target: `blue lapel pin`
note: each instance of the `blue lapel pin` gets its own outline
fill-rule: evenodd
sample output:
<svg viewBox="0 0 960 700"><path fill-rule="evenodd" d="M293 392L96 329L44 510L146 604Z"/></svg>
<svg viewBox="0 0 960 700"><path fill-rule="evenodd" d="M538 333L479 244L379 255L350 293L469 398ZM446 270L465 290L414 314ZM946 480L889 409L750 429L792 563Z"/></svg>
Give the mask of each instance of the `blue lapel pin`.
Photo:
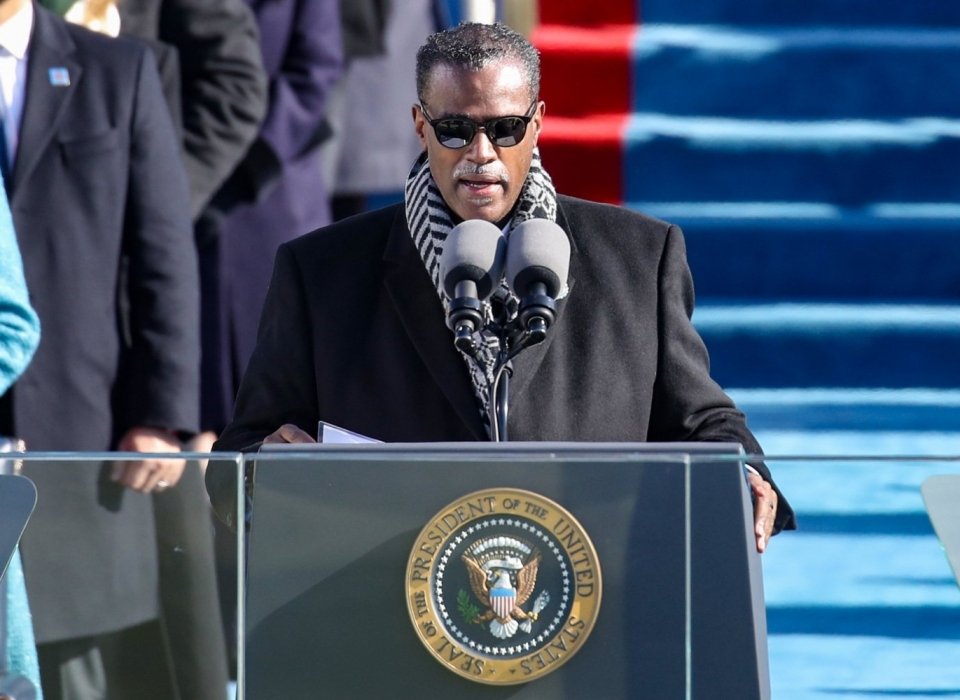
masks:
<svg viewBox="0 0 960 700"><path fill-rule="evenodd" d="M48 69L48 73L49 81L52 86L68 86L71 84L69 72L66 67L55 67Z"/></svg>

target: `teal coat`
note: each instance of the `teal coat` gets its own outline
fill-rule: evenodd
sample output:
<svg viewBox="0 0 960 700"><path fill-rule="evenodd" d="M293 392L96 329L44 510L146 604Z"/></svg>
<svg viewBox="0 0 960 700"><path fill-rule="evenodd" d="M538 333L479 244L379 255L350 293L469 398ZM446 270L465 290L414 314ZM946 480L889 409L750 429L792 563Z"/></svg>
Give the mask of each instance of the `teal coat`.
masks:
<svg viewBox="0 0 960 700"><path fill-rule="evenodd" d="M24 276L23 267L5 189L0 186L0 396L4 393L25 369L39 343L40 329L38 318L30 304Z"/></svg>
<svg viewBox="0 0 960 700"><path fill-rule="evenodd" d="M23 269L5 189L0 179L0 394L4 393L28 365L39 342L40 328L37 316L30 304ZM42 700L33 631L19 553L15 553L0 586L0 594L6 596L6 618L4 628L0 631L6 638L6 658L0 661L0 670L12 676L23 676L33 681L38 700Z"/></svg>

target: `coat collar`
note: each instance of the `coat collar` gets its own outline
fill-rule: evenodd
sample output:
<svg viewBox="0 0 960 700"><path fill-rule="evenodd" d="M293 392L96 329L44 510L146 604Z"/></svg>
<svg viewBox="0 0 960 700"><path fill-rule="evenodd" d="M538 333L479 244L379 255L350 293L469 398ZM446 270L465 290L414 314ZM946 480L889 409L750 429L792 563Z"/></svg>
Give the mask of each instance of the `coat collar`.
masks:
<svg viewBox="0 0 960 700"><path fill-rule="evenodd" d="M385 285L409 338L439 387L471 432L479 440L488 440L480 415L478 405L464 360L454 347L452 333L447 327L437 292L412 241L403 206L399 206L388 237L384 258L387 265ZM554 339L563 330L563 312L567 298L558 302L557 321L544 342L523 351L513 360L514 371L510 386L511 405L523 396L531 385ZM574 294L574 281L577 269L577 253L575 241L561 206L557 222L567 233L571 240L571 265L568 280L570 294Z"/></svg>
<svg viewBox="0 0 960 700"><path fill-rule="evenodd" d="M11 199L15 202L19 186L28 179L54 135L69 103L81 79L83 70L75 56L75 43L64 21L35 4L34 24L30 44L26 80L25 104L16 161L11 180Z"/></svg>
<svg viewBox="0 0 960 700"><path fill-rule="evenodd" d="M440 389L477 440L486 440L486 434L464 361L454 347L451 333L446 326L441 303L415 246L406 223L404 208L399 206L387 242L384 259L387 264L384 283L410 340Z"/></svg>

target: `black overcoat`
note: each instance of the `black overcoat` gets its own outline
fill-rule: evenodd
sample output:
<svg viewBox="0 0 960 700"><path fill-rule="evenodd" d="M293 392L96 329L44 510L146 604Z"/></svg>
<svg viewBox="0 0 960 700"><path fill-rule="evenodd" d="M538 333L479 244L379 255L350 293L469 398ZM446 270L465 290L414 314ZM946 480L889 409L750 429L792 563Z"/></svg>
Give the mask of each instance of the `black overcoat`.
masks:
<svg viewBox="0 0 960 700"><path fill-rule="evenodd" d="M454 348L438 295L412 242L402 204L342 221L280 247L255 350L239 392L234 420L223 433L217 449L246 449L286 422L315 435L320 419L385 442L477 441L487 439L464 359ZM518 355L510 388L510 440L585 441L716 441L741 443L749 454L761 451L741 412L710 376L706 347L690 322L695 297L682 234L677 227L622 208L561 196L557 223L567 232L572 246L568 296L559 302L557 319L544 342ZM221 515L232 511L232 470L225 466L207 473L208 488ZM783 500L777 518L778 529L792 525L793 513Z"/></svg>

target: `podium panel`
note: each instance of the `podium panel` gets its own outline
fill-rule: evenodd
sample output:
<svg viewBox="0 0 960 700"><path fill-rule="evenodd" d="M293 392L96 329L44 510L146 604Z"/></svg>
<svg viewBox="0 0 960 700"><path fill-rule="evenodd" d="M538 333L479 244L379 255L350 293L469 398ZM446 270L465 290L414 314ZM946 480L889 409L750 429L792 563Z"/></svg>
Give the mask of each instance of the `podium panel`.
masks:
<svg viewBox="0 0 960 700"><path fill-rule="evenodd" d="M21 476L10 474L0 474L0 581L1 581L36 504L37 496L36 488L30 480Z"/></svg>
<svg viewBox="0 0 960 700"><path fill-rule="evenodd" d="M929 517L939 538L958 584L960 586L960 514L957 510L957 504L960 500L960 475L936 475L927 478L922 485L922 493Z"/></svg>
<svg viewBox="0 0 960 700"><path fill-rule="evenodd" d="M738 445L610 445L510 443L478 445L319 445L316 450L261 453L254 464L254 487L247 556L244 663L239 686L246 698L375 698L384 697L531 698L598 698L769 697L762 581L752 531L752 512ZM465 583L462 601L436 600L439 548L425 547L420 567L414 552L434 524L436 539L455 534L457 517L466 529L487 519L517 516L563 536L556 510L566 510L592 542L599 571L585 573L574 548L567 551L574 608L564 607L563 589L543 581L521 608L528 612L543 607L531 633L515 632L516 650L484 652L497 644L483 642L487 627L460 620L480 646L465 653L444 639L460 631L441 630L432 638L418 632L419 611L413 590L418 570L431 568L428 605L484 609ZM520 652L555 611L562 624L577 624L577 593L597 604L588 635ZM450 670L437 658L446 655L474 670L467 657L482 661L482 683ZM488 496L474 512L445 510L477 491ZM451 577L468 575L456 544L449 544ZM513 491L529 492L537 498L498 498ZM550 545L545 544L542 570L547 571ZM490 619L496 584L490 583ZM495 540L509 548L510 537ZM576 583L596 582L596 590Z"/></svg>

